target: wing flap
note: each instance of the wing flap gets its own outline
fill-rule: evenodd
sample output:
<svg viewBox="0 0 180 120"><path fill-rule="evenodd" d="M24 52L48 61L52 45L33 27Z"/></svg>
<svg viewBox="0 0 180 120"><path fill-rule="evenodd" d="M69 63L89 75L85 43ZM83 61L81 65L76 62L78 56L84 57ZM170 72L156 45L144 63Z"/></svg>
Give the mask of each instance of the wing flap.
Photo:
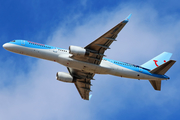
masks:
<svg viewBox="0 0 180 120"><path fill-rule="evenodd" d="M91 83L91 79L93 79L94 74L92 73L87 73L87 72L74 69L68 67L68 70L71 75L75 78L76 82L74 83L79 93L82 98L82 99L87 100L89 100L90 96L89 98L89 92L91 92L91 88L92 84Z"/></svg>
<svg viewBox="0 0 180 120"><path fill-rule="evenodd" d="M76 79L78 80L75 82L75 85L82 99L87 100L89 100L89 92L91 92L90 86L91 86L90 80L86 80L84 79L80 81L80 79Z"/></svg>

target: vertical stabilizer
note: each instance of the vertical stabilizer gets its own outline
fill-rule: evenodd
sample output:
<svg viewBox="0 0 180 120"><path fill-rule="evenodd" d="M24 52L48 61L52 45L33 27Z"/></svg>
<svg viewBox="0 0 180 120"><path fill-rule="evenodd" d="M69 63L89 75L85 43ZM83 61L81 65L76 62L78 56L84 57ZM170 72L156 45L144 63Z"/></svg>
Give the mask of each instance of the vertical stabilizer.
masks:
<svg viewBox="0 0 180 120"><path fill-rule="evenodd" d="M145 68L147 68L151 70L157 67L170 60L170 58L172 55L172 53L164 52L159 55L150 60L142 65L141 66Z"/></svg>

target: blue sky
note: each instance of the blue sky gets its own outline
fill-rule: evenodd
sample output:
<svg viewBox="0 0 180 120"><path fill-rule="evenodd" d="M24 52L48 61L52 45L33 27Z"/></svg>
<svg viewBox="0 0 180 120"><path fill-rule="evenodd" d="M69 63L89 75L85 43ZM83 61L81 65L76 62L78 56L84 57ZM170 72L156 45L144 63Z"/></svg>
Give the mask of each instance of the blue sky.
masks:
<svg viewBox="0 0 180 120"><path fill-rule="evenodd" d="M149 81L127 79L108 75L95 75L95 81L92 81L92 98L89 102L81 99L74 85L60 82L55 79L55 74L59 71L68 72L66 68L60 64L12 53L5 50L1 47L0 64L0 72L1 76L0 85L0 119L6 120L33 119L37 120L41 119L46 120L73 119L104 119L143 119L141 120L162 119L166 120L173 119L180 119L179 113L180 109L180 98L179 63L180 25L180 4L178 0L165 1L161 0L157 1L153 0L148 0L144 1L140 0L135 1L131 0L97 0L65 0L67 1L55 0L51 1L45 0L9 0L0 2L0 43L1 45L14 39L24 39L37 42L68 49L69 45L85 46L97 38L132 13L132 16L129 22L120 33L117 38L118 42L111 44L111 49L105 52L108 58L140 65L157 55L165 51L173 53L172 59L177 61L173 67L166 73L172 79L162 82L162 92L154 91Z"/></svg>

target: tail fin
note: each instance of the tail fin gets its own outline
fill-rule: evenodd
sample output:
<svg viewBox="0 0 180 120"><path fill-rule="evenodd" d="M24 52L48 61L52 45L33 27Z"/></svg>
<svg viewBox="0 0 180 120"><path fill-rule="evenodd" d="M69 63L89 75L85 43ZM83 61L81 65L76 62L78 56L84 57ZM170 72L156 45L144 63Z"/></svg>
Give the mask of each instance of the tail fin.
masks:
<svg viewBox="0 0 180 120"><path fill-rule="evenodd" d="M151 70L161 65L167 61L169 61L171 56L172 56L172 53L164 52L159 55L150 60L142 65L141 66L145 68L147 68Z"/></svg>

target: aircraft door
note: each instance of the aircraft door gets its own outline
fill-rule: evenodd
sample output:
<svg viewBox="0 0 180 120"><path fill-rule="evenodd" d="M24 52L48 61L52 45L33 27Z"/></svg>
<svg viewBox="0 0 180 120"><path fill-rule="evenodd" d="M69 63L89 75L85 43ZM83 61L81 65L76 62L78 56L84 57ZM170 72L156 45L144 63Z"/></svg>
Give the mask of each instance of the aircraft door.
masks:
<svg viewBox="0 0 180 120"><path fill-rule="evenodd" d="M142 68L140 66L139 68L139 72L142 72Z"/></svg>
<svg viewBox="0 0 180 120"><path fill-rule="evenodd" d="M58 49L56 48L52 51L56 53L57 53Z"/></svg>
<svg viewBox="0 0 180 120"><path fill-rule="evenodd" d="M25 40L21 40L21 45L24 45L25 47Z"/></svg>

